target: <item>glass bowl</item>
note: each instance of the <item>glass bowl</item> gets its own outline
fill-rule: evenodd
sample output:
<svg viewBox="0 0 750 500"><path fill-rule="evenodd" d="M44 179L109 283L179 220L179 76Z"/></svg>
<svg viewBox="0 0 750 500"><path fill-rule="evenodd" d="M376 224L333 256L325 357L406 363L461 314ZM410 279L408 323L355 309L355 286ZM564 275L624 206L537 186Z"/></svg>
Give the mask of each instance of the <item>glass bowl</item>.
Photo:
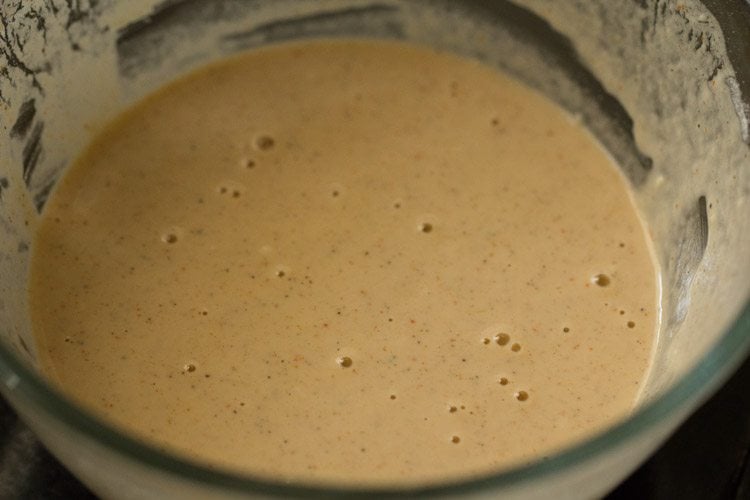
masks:
<svg viewBox="0 0 750 500"><path fill-rule="evenodd" d="M55 455L96 493L107 498L183 498L385 496L499 496L510 498L581 498L603 495L626 476L729 376L750 350L750 32L750 6L742 0L686 0L678 4L653 0L622 2L594 1L370 0L218 0L49 2L33 0L4 7L0 15L0 117L2 148L0 170L0 391ZM589 128L621 166L648 227L662 271L662 322L654 362L638 407L623 421L550 457L483 477L411 488L347 489L334 485L288 484L201 466L127 436L69 401L39 374L27 307L26 283L35 226L46 199L65 168L101 126L139 98L192 69L232 53L261 45L312 37L368 37L412 41L480 59L507 72L555 100Z"/></svg>

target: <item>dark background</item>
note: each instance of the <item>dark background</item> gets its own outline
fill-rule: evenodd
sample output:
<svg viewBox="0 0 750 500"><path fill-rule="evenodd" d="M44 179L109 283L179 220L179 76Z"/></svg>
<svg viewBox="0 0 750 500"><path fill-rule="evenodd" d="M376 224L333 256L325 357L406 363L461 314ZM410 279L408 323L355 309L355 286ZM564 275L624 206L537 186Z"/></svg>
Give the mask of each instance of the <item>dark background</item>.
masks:
<svg viewBox="0 0 750 500"><path fill-rule="evenodd" d="M608 496L606 500L647 499L733 499L750 500L750 358L718 393L696 412L651 459ZM0 398L0 499L91 499L96 498L55 460L42 446L31 432L15 415L5 401Z"/></svg>

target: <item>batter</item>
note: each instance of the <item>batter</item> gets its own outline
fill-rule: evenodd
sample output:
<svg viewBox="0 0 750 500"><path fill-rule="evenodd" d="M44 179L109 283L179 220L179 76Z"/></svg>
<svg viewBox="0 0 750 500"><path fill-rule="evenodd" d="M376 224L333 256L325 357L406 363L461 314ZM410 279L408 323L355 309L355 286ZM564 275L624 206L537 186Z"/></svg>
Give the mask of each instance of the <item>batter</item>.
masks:
<svg viewBox="0 0 750 500"><path fill-rule="evenodd" d="M71 168L47 204L33 248L30 290L34 328L46 373L71 397L121 428L153 444L204 463L278 480L355 484L419 484L476 475L543 457L612 423L632 410L649 363L658 325L657 273L647 239L621 173L590 135L547 100L477 61L394 42L314 41L261 49L212 65L160 90L110 124Z"/></svg>

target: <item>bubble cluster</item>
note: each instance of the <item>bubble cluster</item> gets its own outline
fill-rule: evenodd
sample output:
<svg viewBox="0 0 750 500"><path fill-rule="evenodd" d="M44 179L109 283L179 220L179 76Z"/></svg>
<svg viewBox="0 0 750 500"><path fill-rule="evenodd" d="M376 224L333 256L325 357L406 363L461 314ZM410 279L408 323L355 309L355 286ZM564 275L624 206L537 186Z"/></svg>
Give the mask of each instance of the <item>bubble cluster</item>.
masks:
<svg viewBox="0 0 750 500"><path fill-rule="evenodd" d="M227 185L221 185L217 188L217 192L222 195L229 196L233 198L239 198L242 194L242 190L238 187L234 187Z"/></svg>
<svg viewBox="0 0 750 500"><path fill-rule="evenodd" d="M528 401L529 397L529 393L525 390L517 390L514 394L515 399L520 402ZM507 377L503 376L498 379L499 384L502 386L509 386L510 381Z"/></svg>
<svg viewBox="0 0 750 500"><path fill-rule="evenodd" d="M487 337L482 338L482 343L487 345L493 342L499 346L503 347L507 345L511 342L511 338L510 334L503 332L493 335L492 340ZM519 352L521 349L521 344L515 341L510 347L511 351L515 352Z"/></svg>

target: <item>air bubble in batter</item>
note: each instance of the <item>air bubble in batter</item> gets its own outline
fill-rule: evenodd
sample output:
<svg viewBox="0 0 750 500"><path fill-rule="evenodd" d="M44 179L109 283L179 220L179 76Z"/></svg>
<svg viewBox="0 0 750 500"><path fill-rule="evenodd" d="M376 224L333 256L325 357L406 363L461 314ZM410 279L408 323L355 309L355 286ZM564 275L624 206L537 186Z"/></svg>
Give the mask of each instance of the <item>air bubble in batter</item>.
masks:
<svg viewBox="0 0 750 500"><path fill-rule="evenodd" d="M508 344L510 340L510 335L506 333L500 333L495 336L495 341L498 345L503 346Z"/></svg>
<svg viewBox="0 0 750 500"><path fill-rule="evenodd" d="M601 287L606 287L610 285L611 281L609 276L605 274L598 274L592 277L592 282L597 285Z"/></svg>
<svg viewBox="0 0 750 500"><path fill-rule="evenodd" d="M256 136L253 142L253 147L260 151L268 151L273 149L276 143L275 139L269 135L263 134Z"/></svg>
<svg viewBox="0 0 750 500"><path fill-rule="evenodd" d="M178 238L176 234L172 233L166 233L161 237L162 241L169 244L173 244L177 242Z"/></svg>

